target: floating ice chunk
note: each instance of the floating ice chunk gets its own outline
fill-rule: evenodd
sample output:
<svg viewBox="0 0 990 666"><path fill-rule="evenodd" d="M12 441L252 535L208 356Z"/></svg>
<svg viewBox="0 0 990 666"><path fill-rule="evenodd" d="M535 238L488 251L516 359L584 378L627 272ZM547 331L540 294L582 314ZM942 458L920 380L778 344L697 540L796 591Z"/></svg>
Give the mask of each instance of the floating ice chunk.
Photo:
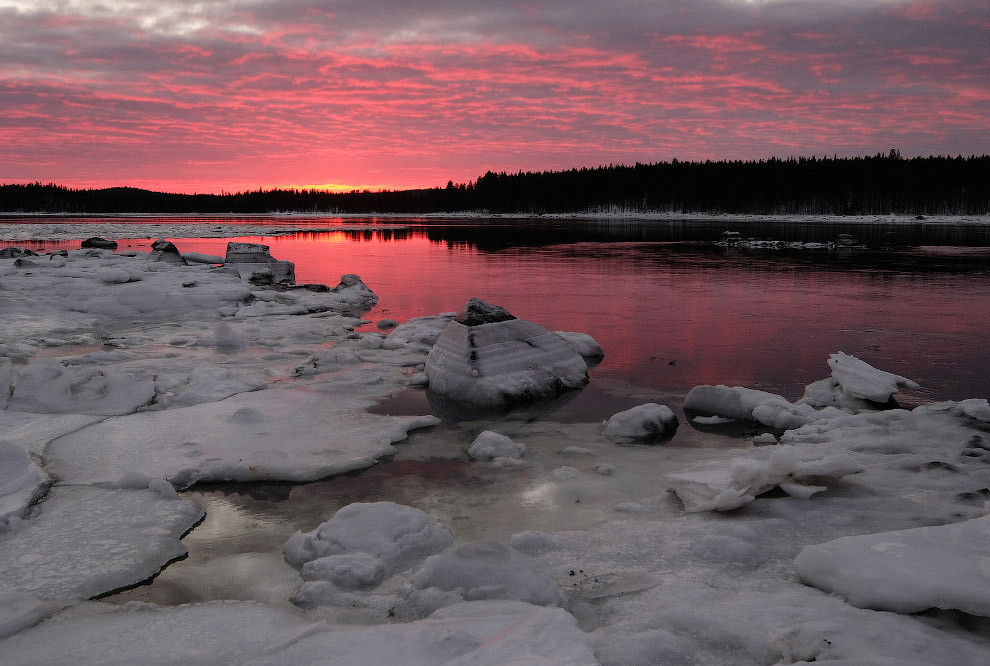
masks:
<svg viewBox="0 0 990 666"><path fill-rule="evenodd" d="M907 378L877 369L854 356L848 355L840 351L829 356L828 364L832 370L832 375L840 384L844 392L854 397L885 404L901 387L915 389L920 388L919 384Z"/></svg>
<svg viewBox="0 0 990 666"><path fill-rule="evenodd" d="M435 522L428 514L417 508L389 502L353 503L342 508L330 519L309 533L296 532L284 546L285 560L295 567L303 567L310 562L331 556L365 554L378 559L385 567L384 573L394 573L411 568L430 555L446 548L454 541L449 529ZM368 567L365 558L352 558L345 560L339 558L330 562L311 565L309 572L325 571L341 579L346 574L341 571L350 568L354 579L361 580L368 578Z"/></svg>
<svg viewBox="0 0 990 666"><path fill-rule="evenodd" d="M423 608L446 606L462 601L485 600L517 600L541 606L566 606L566 600L558 585L550 575L538 568L532 559L510 546L492 541L480 541L465 544L431 557L411 576L403 588L403 593L410 602Z"/></svg>
<svg viewBox="0 0 990 666"><path fill-rule="evenodd" d="M196 252L188 252L182 253L182 257L186 260L187 263L215 264L224 264L225 258L214 255L210 255Z"/></svg>
<svg viewBox="0 0 990 666"><path fill-rule="evenodd" d="M246 666L278 666L316 664L345 664L349 666L381 666L394 663L406 666L503 666L507 665L574 666L597 666L590 636L578 629L575 618L562 609L516 602L478 601L447 607L420 621L377 626L329 625L323 622L311 623L283 610L241 602L221 602L165 608L141 607L107 610L47 621L12 637L0 644L4 659L19 666L49 666L57 663L78 666L104 666L110 654L115 663L154 666L214 666L218 664L242 664Z"/></svg>
<svg viewBox="0 0 990 666"><path fill-rule="evenodd" d="M763 391L741 387L730 387L722 385L702 385L694 387L687 395L684 404L685 409L712 414L736 420L755 421L753 410L758 406L771 403L790 404L783 396Z"/></svg>
<svg viewBox="0 0 990 666"><path fill-rule="evenodd" d="M130 374L92 367L66 366L54 359L43 359L19 368L12 395L9 400L9 409L36 413L117 415L130 413L138 408L151 402L156 393L152 376L146 373Z"/></svg>
<svg viewBox="0 0 990 666"><path fill-rule="evenodd" d="M166 478L178 485L188 485L201 480L249 481L254 480L309 481L366 467L396 450L390 444L406 438L410 430L439 423L434 416L406 417L369 414L363 410L374 401L361 396L362 385L352 384L343 388L325 387L327 393L320 392L321 385L312 384L305 387L281 387L239 394L218 402L166 410L142 412L103 421L55 440L47 448L53 474L66 483L89 483L114 480L131 471L157 478ZM246 421L238 415L243 408L257 409L256 421Z"/></svg>
<svg viewBox="0 0 990 666"><path fill-rule="evenodd" d="M591 336L585 333L575 332L556 331L557 335L563 338L572 349L583 357L588 358L600 358L604 357L604 352L598 342Z"/></svg>
<svg viewBox="0 0 990 666"><path fill-rule="evenodd" d="M832 478L837 478L862 471L862 467L848 455L840 454L807 460L802 460L794 446L780 446L765 459L739 458L725 466L670 476L668 487L680 498L687 512L714 510L723 511L734 509L753 501L756 496L765 492L780 484L804 484L809 481ZM798 489L792 485L788 495L809 497L815 492Z"/></svg>
<svg viewBox="0 0 990 666"><path fill-rule="evenodd" d="M330 582L342 589L358 589L376 586L383 580L388 572L386 562L377 555L366 552L345 552L308 561L302 565L300 573L303 579L307 581L317 580Z"/></svg>
<svg viewBox="0 0 990 666"><path fill-rule="evenodd" d="M753 438L753 443L759 445L772 445L777 443L777 439L775 435L771 433L763 433L754 437Z"/></svg>
<svg viewBox="0 0 990 666"><path fill-rule="evenodd" d="M203 510L193 502L173 498L168 499L151 490L113 490L80 486L55 486L49 492L39 514L23 522L18 529L4 533L0 539L0 585L44 599L84 599L137 583L154 575L169 562L187 553L179 538L202 518Z"/></svg>
<svg viewBox="0 0 990 666"><path fill-rule="evenodd" d="M425 367L433 393L477 404L501 405L553 396L566 390L580 388L587 383L587 364L560 336L534 323L514 318L502 309L472 298L445 330L429 353Z"/></svg>
<svg viewBox="0 0 990 666"><path fill-rule="evenodd" d="M805 547L793 562L801 581L828 592L840 595L855 606L904 613L914 613L930 608L954 609L975 615L990 616L990 515L954 524L844 537L825 543Z"/></svg>
<svg viewBox="0 0 990 666"><path fill-rule="evenodd" d="M646 403L615 414L604 422L604 434L606 438L616 441L639 441L652 439L660 437L676 429L678 421L676 416L669 407L655 403Z"/></svg>
<svg viewBox="0 0 990 666"><path fill-rule="evenodd" d="M577 479L581 477L581 471L571 466L562 466L551 471L551 475L553 479L559 482L563 482Z"/></svg>
<svg viewBox="0 0 990 666"><path fill-rule="evenodd" d="M472 459L490 461L496 458L519 458L525 456L527 448L524 444L517 442L506 436L492 431L484 431L474 440L467 453Z"/></svg>
<svg viewBox="0 0 990 666"><path fill-rule="evenodd" d="M49 482L48 475L30 460L28 454L23 448L0 438L0 532L4 528L8 520L14 516L23 516L30 505L44 494Z"/></svg>
<svg viewBox="0 0 990 666"><path fill-rule="evenodd" d="M95 237L95 236L82 240L80 246L82 248L113 249L117 249L117 242L100 237Z"/></svg>
<svg viewBox="0 0 990 666"><path fill-rule="evenodd" d="M990 423L990 404L987 399L977 399L976 398L963 400L958 402L958 406L965 415L985 423Z"/></svg>
<svg viewBox="0 0 990 666"><path fill-rule="evenodd" d="M390 332L385 340L384 347L388 349L408 348L428 353L449 323L454 319L455 313L445 313L439 315L413 318L401 324Z"/></svg>

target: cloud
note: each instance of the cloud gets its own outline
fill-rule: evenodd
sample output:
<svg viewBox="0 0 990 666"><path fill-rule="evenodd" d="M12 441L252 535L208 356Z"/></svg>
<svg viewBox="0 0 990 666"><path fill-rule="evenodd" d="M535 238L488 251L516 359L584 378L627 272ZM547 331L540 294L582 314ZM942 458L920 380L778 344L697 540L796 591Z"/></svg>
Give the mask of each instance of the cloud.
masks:
<svg viewBox="0 0 990 666"><path fill-rule="evenodd" d="M990 21L984 0L941 3L918 0L696 0L585 2L417 2L329 0L55 1L0 0L0 180L57 180L71 184L194 183L201 192L293 183L377 183L387 187L415 187L470 180L487 170L526 170L666 159L753 158L794 154L863 154L899 147L903 154L987 152L990 89L985 38Z"/></svg>

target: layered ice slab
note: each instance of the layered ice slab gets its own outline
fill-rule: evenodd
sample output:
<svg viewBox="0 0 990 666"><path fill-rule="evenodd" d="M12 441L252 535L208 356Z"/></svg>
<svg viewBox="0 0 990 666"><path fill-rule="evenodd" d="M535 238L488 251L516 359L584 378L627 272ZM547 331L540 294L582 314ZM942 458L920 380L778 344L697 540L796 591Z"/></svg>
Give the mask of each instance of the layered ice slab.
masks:
<svg viewBox="0 0 990 666"><path fill-rule="evenodd" d="M246 603L219 602L159 609L143 607L82 615L48 621L0 642L0 653L7 662L21 666L61 664L92 666L114 663L125 664L204 666L233 663L242 666L275 666L329 664L344 666L381 666L388 663L409 666L503 666L507 664L551 666L597 666L590 636L577 628L575 618L562 609L535 606L519 602L488 602L465 603L438 611L429 618L415 622L368 627L328 625L322 622L312 623L284 611Z"/></svg>
<svg viewBox="0 0 990 666"><path fill-rule="evenodd" d="M535 323L518 319L500 307L472 298L445 329L429 353L426 366L431 391L437 394L472 403L497 406L539 399L584 386L588 382L586 361L562 337Z"/></svg>
<svg viewBox="0 0 990 666"><path fill-rule="evenodd" d="M282 283L293 284L295 280L294 265L291 261L273 259L268 245L238 242L228 242L224 264L233 267L238 273L242 279L262 283Z"/></svg>
<svg viewBox="0 0 990 666"><path fill-rule="evenodd" d="M236 395L221 401L155 412L142 412L103 421L52 441L46 451L53 472L64 483L112 482L133 473L169 480L180 487L200 481L310 481L370 466L380 458L395 453L391 444L405 439L410 430L439 423L434 416L404 417L369 414L363 410L374 401L362 396L362 391L381 391L381 386L343 383L274 388Z"/></svg>
<svg viewBox="0 0 990 666"><path fill-rule="evenodd" d="M973 615L990 616L990 515L954 524L844 537L821 544L806 546L793 562L802 582L844 598L853 606L911 614L931 608L960 610Z"/></svg>
<svg viewBox="0 0 990 666"><path fill-rule="evenodd" d="M178 539L202 518L204 512L196 503L179 499L171 488L159 481L144 489L115 489L57 486L50 490L39 514L24 522L17 529L0 534L0 589L6 588L41 599L85 599L138 583L154 575L169 562L185 555L187 551Z"/></svg>

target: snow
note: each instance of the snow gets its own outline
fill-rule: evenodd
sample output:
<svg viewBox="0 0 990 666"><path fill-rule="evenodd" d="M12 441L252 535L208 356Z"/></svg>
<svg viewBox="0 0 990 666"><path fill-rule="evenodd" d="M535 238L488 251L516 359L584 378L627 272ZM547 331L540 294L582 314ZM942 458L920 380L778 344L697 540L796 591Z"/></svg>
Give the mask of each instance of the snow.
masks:
<svg viewBox="0 0 990 666"><path fill-rule="evenodd" d="M169 562L187 553L179 538L202 518L204 511L195 503L172 496L167 498L154 490L106 489L89 486L53 486L37 514L0 536L0 586L46 600L83 599L138 583L153 575Z"/></svg>
<svg viewBox="0 0 990 666"><path fill-rule="evenodd" d="M549 397L570 389L582 388L587 382L587 366L584 360L563 338L533 322L512 318L470 325L466 325L455 319L449 323L429 353L426 366L430 389L434 393L468 402L489 405L502 405Z"/></svg>
<svg viewBox="0 0 990 666"><path fill-rule="evenodd" d="M330 625L303 620L287 612L241 602L219 602L173 608L154 608L137 605L116 610L97 608L46 622L3 642L4 658L21 666L45 666L58 663L92 666L108 663L108 657L121 664L205 666L236 663L248 666L287 665L377 666L395 662L410 666L502 666L506 664L539 664L543 666L596 666L590 638L577 627L573 617L563 610L516 602L478 601L445 608L418 622L371 627Z"/></svg>
<svg viewBox="0 0 990 666"><path fill-rule="evenodd" d="M954 524L844 537L826 543L806 546L794 561L795 570L803 582L842 597L857 607L913 614L930 608L954 609L975 615L990 616L990 515Z"/></svg>
<svg viewBox="0 0 990 666"><path fill-rule="evenodd" d="M840 385L843 391L853 397L880 403L885 403L901 388L917 389L921 387L917 383L907 378L877 369L855 357L841 352L829 355L828 364L832 371L832 375Z"/></svg>
<svg viewBox="0 0 990 666"><path fill-rule="evenodd" d="M767 457L739 457L727 465L671 476L669 488L681 499L685 510L690 512L711 510L726 511L738 508L753 501L756 497L779 485L789 495L806 499L823 489L810 483L815 480L835 479L862 471L861 466L848 455L818 456L803 459L794 446L782 446L772 450Z"/></svg>
<svg viewBox="0 0 990 666"><path fill-rule="evenodd" d="M658 438L673 431L677 426L677 417L669 407L655 403L646 403L616 414L604 422L603 433L606 438L618 442L625 442L644 441Z"/></svg>
<svg viewBox="0 0 990 666"><path fill-rule="evenodd" d="M496 600L522 601L541 606L566 606L566 599L556 582L536 565L531 558L508 545L492 541L479 541L465 544L432 556L409 578L404 593L417 606L447 606L461 601Z"/></svg>
<svg viewBox="0 0 990 666"><path fill-rule="evenodd" d="M233 570L264 604L211 602L167 608L141 603L114 605L85 600L144 581L187 552L180 539L204 514L182 487L202 480L313 480L404 455L401 440L415 428L438 423L432 415L390 416L368 413L373 404L427 378L423 366L455 315L415 318L383 333L357 330L360 313L378 298L359 279L345 275L335 292L251 284L229 268L153 261L147 253L94 250L0 261L0 437L0 505L8 523L0 534L0 663L299 664L700 664L752 666L796 661L983 666L990 651L986 562L990 489L990 405L984 397L891 410L887 391L911 385L842 353L833 377L811 384L799 401L743 387L707 386L694 388L685 403L688 419L753 421L781 434L733 439L705 432L724 448L678 446L680 433L664 447L613 447L600 424L480 417L414 434L406 462L427 463L437 454L484 493L473 495L439 477L422 482L420 496L400 482L375 490L386 501L348 506L320 525L340 504L307 516L285 514L292 502L256 501L264 509L232 521L250 531L260 522L284 525L274 553L252 553L204 536L189 558L162 576L189 566L214 577L198 599L221 597ZM526 448L525 463L493 451L490 464L469 464L462 454L467 441L492 442L495 431ZM582 385L587 365L572 345L581 336L545 332L573 363ZM517 319L461 327L498 329L518 343ZM229 516L219 509L209 520L224 522Z"/></svg>
<svg viewBox="0 0 990 666"><path fill-rule="evenodd" d="M519 458L524 456L526 452L526 446L504 435L491 431L483 431L472 443L468 450L468 456L474 460L492 461L497 458Z"/></svg>
<svg viewBox="0 0 990 666"><path fill-rule="evenodd" d="M304 387L279 387L237 394L225 400L166 410L135 413L90 425L52 441L47 450L53 472L65 483L92 483L114 481L127 473L139 472L149 476L165 478L182 487L200 481L254 481L263 480L308 481L367 467L383 456L395 454L392 444L406 438L410 430L439 423L434 416L403 417L368 414L362 410L374 402L366 396L382 390L377 376L361 377L342 388L331 382L311 384Z"/></svg>
<svg viewBox="0 0 990 666"><path fill-rule="evenodd" d="M0 530L3 530L11 517L22 517L32 503L44 494L49 482L49 477L43 470L32 462L24 448L0 438Z"/></svg>

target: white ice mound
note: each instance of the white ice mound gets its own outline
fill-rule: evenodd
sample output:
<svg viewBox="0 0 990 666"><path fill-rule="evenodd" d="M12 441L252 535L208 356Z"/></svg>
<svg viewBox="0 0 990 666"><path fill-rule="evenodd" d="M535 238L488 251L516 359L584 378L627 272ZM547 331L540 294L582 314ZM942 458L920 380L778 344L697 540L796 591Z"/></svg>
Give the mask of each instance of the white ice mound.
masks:
<svg viewBox="0 0 990 666"><path fill-rule="evenodd" d="M794 446L780 446L765 459L738 458L728 465L670 476L668 488L680 498L686 511L691 512L714 510L723 511L731 510L752 502L757 496L779 485L789 495L805 499L827 488L816 483L863 471L862 467L846 454L840 454L803 460Z"/></svg>
<svg viewBox="0 0 990 666"><path fill-rule="evenodd" d="M841 410L831 407L819 411L809 404L795 404L788 401L783 396L750 388L706 385L701 385L693 388L685 398L684 409L737 420L758 422L769 427L784 430L799 427L808 423L844 414Z"/></svg>
<svg viewBox="0 0 990 666"><path fill-rule="evenodd" d="M474 440L468 451L468 456L475 460L491 461L497 458L522 458L528 450L524 444L517 442L506 436L492 431L484 431Z"/></svg>
<svg viewBox="0 0 990 666"><path fill-rule="evenodd" d="M840 384L844 392L853 397L880 403L886 403L901 387L915 389L920 388L919 384L907 378L877 369L854 356L848 355L840 351L835 354L831 354L827 362L832 371L832 375Z"/></svg>
<svg viewBox="0 0 990 666"><path fill-rule="evenodd" d="M202 518L204 512L197 504L149 489L135 490L56 486L50 490L39 514L25 521L17 529L0 534L0 588L5 587L32 595L40 599L84 599L140 582L154 575L169 562L187 553L179 538Z"/></svg>
<svg viewBox="0 0 990 666"><path fill-rule="evenodd" d="M517 319L500 307L491 305L479 299L471 299L446 328L430 352L425 366L431 388L434 393L477 404L502 405L548 397L570 389L580 388L587 383L587 363L558 335L533 322Z"/></svg>
<svg viewBox="0 0 990 666"><path fill-rule="evenodd" d="M24 366L17 371L14 388L8 404L9 409L31 413L114 415L127 414L151 402L155 395L153 376L145 372L127 373L97 367L67 366L54 359L43 359Z"/></svg>
<svg viewBox="0 0 990 666"><path fill-rule="evenodd" d="M560 588L550 575L540 569L531 558L507 545L491 541L479 541L465 544L431 557L409 579L404 588L404 593L412 604L425 608L445 606L463 601L484 600L507 600L522 601L541 606L565 606L566 600Z"/></svg>
<svg viewBox="0 0 990 666"><path fill-rule="evenodd" d="M955 609L974 615L990 616L990 515L954 524L844 537L824 543L805 547L793 562L802 582L844 598L853 606L904 613L916 613L930 608Z"/></svg>
<svg viewBox="0 0 990 666"><path fill-rule="evenodd" d="M0 532L4 528L10 518L22 516L30 505L44 493L49 481L47 474L31 461L26 451L21 447L0 438Z"/></svg>
<svg viewBox="0 0 990 666"><path fill-rule="evenodd" d="M336 294L340 302L339 305L345 307L349 306L353 307L370 308L378 302L378 297L361 279L358 275L352 274L346 274L342 276L339 284L330 291Z"/></svg>
<svg viewBox="0 0 990 666"><path fill-rule="evenodd" d="M287 562L296 567L303 567L310 563L309 578L336 581L352 575L354 581L368 581L379 578L385 573L393 573L411 568L430 555L447 547L454 541L450 530L434 521L429 515L417 508L389 502L353 503L342 508L330 519L309 533L296 532L285 545L284 554ZM384 565L385 571L376 573L365 557L339 558L330 562L318 563L321 558L329 558L342 555L366 555L376 559ZM327 577L318 576L321 571L327 572Z"/></svg>
<svg viewBox="0 0 990 666"><path fill-rule="evenodd" d="M659 437L677 428L678 419L669 407L655 403L646 403L615 414L604 422L604 435L609 439L617 441L629 441L646 440Z"/></svg>
<svg viewBox="0 0 990 666"><path fill-rule="evenodd" d="M417 317L401 324L390 332L384 341L384 349L409 349L424 352L428 352L434 345L444 330L454 318L455 313L447 313L434 316Z"/></svg>
<svg viewBox="0 0 990 666"><path fill-rule="evenodd" d="M293 666L324 664L355 666L383 666L397 663L406 666L538 666L597 666L590 635L580 631L574 617L562 609L541 607L517 602L470 602L440 610L425 620L374 626L336 625L307 621L283 610L242 602L215 602L166 608L144 606L75 615L43 622L0 643L3 662L23 666L134 664L150 666L215 666L222 663L249 666Z"/></svg>
<svg viewBox="0 0 990 666"><path fill-rule="evenodd" d="M54 440L46 450L53 474L66 483L88 483L114 481L131 472L167 479L180 486L203 480L253 481L261 480L310 481L371 466L381 457L395 453L391 444L405 439L411 429L437 424L440 420L433 416L405 417L370 414L363 410L372 402L360 395L362 387L353 385L340 388L315 384L304 387L286 387L243 393L221 401L161 411L143 412L109 419Z"/></svg>

